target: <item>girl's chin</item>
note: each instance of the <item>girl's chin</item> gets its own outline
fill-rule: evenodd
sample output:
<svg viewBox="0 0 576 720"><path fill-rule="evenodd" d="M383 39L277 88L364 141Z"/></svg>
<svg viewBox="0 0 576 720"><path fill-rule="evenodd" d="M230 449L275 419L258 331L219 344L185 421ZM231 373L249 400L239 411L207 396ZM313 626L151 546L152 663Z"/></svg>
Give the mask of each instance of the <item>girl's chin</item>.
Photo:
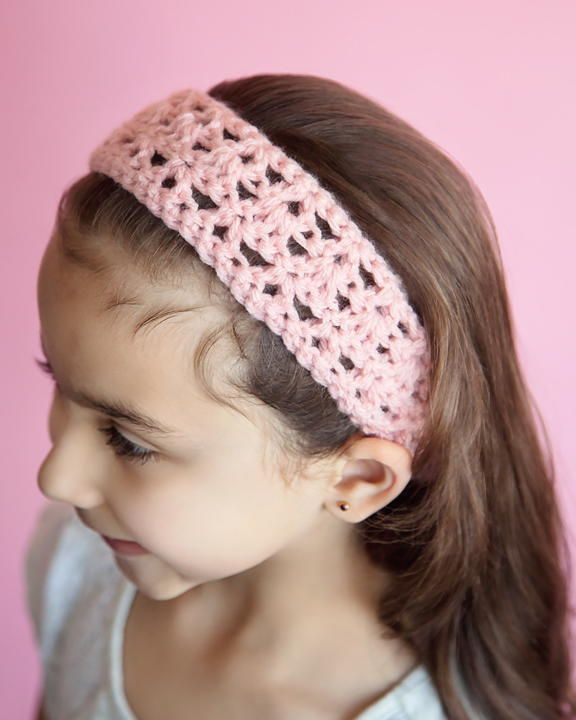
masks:
<svg viewBox="0 0 576 720"><path fill-rule="evenodd" d="M134 561L134 558L117 556L116 561L121 572L137 589L140 594L151 600L158 601L167 601L174 600L205 584L205 581L196 581L183 577L168 566L159 567L150 565L142 559Z"/></svg>

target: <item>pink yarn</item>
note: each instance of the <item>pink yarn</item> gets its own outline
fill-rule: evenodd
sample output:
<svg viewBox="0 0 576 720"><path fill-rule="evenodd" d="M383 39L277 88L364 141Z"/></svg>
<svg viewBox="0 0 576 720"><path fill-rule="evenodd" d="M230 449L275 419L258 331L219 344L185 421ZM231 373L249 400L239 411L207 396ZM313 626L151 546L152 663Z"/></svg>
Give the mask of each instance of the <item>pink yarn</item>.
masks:
<svg viewBox="0 0 576 720"><path fill-rule="evenodd" d="M211 266L239 303L281 337L286 346L319 383L327 388L339 407L365 434L391 439L414 452L426 415L430 358L425 330L409 301L401 280L328 190L256 128L223 103L200 91L186 88L148 106L113 131L90 155L90 169L110 176L195 248L203 262Z"/></svg>

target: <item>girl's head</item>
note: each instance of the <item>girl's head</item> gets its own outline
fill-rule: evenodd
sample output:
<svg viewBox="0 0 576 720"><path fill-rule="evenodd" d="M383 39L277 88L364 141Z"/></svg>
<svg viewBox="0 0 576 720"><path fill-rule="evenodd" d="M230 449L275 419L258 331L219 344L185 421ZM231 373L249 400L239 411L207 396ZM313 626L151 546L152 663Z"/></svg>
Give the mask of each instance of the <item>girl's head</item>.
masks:
<svg viewBox="0 0 576 720"><path fill-rule="evenodd" d="M463 718L454 683L456 667L474 704L490 718L557 718L569 694L567 552L556 498L551 452L545 456L536 429L535 408L519 368L509 303L493 222L480 193L463 170L430 141L379 104L335 82L313 76L263 75L220 83L209 92L263 132L334 194L404 283L412 307L425 326L431 355L427 420L413 453L391 438L367 437L268 327L245 310L188 243L109 177L93 171L73 184L64 195L39 274L38 299L44 350L58 382L50 413L51 450L39 472L39 486L47 496L74 504L85 521L104 534L142 543L151 555L122 560L122 569L150 596L165 600L210 580L231 576L275 558L292 556L289 550L321 542L336 556L352 546L362 551L359 578L372 572L382 580L378 614L383 626L411 643L432 675L451 718ZM170 431L163 433L126 419L131 410L90 405L79 391L101 402L129 405ZM351 505L344 514L337 505L342 499ZM126 456L133 443L140 458Z"/></svg>
<svg viewBox="0 0 576 720"><path fill-rule="evenodd" d="M235 575L272 557L307 533L311 540L344 552L357 522L374 513L400 491L410 478L410 454L405 448L385 439L360 437L344 456L325 459L287 477L290 458L286 441L289 436L273 406L234 387L232 381L247 370L236 345L221 330L226 316L201 265L188 267L171 278L146 277L123 248L110 241L113 234L96 232L109 240L99 250L107 268L91 269L71 258L68 230L55 231L44 254L39 274L38 293L44 354L57 381L50 413L50 432L53 446L39 473L40 488L48 497L73 504L86 524L108 537L136 541L151 551L147 556L117 557L123 570L147 596L168 600L203 582ZM349 522L340 521L337 500L350 500ZM365 473L370 457L377 461L378 472ZM212 343L209 364L199 356ZM209 382L199 369L211 370ZM136 422L135 414L145 417L146 422ZM394 487L389 487L393 472L396 476ZM285 551L284 562L292 555Z"/></svg>

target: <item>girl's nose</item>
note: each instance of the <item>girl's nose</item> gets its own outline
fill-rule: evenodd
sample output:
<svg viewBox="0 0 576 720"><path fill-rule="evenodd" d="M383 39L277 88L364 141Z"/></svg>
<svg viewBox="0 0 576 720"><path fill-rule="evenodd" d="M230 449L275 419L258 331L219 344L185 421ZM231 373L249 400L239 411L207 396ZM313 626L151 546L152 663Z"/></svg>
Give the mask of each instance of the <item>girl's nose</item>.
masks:
<svg viewBox="0 0 576 720"><path fill-rule="evenodd" d="M43 495L49 499L68 503L80 508L88 509L102 504L103 500L101 489L97 480L96 470L82 453L77 442L76 447L71 447L71 437L65 440L61 438L59 442L55 443L38 470L37 479L37 484Z"/></svg>
<svg viewBox="0 0 576 720"><path fill-rule="evenodd" d="M106 468L101 467L102 459L95 444L95 436L100 434L95 431L89 418L84 416L82 410L75 411L60 394L55 386L48 419L48 429L52 447L38 470L37 484L41 492L49 499L65 502L80 508L89 508L102 504L101 479L106 473Z"/></svg>

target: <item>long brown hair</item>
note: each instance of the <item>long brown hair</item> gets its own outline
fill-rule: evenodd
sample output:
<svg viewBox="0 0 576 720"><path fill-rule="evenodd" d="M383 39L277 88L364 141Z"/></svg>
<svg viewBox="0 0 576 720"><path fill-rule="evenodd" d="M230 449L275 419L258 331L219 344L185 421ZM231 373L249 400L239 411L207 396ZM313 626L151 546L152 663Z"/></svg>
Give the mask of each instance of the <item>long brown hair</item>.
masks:
<svg viewBox="0 0 576 720"><path fill-rule="evenodd" d="M431 345L430 419L413 458L413 475L406 489L392 502L356 527L368 556L394 574L394 592L382 596L378 614L385 628L411 644L433 679L447 716L456 720L473 717L460 701L458 674L473 711L497 720L547 720L576 717L576 705L570 674L569 548L555 490L555 469L547 431L520 370L509 302L495 228L485 201L469 176L442 150L380 104L335 81L319 77L290 74L264 74L218 83L208 92L234 109L309 171L334 194L403 280L413 307L423 320ZM72 184L61 197L56 226L69 258L100 273L107 269L106 244L120 246L152 283L162 275L184 277L197 267L219 285L215 272L200 261L194 249L115 182L99 173L89 173ZM231 332L246 362L246 373L233 379L236 387L275 409L283 427L276 440L296 463L337 454L359 431L328 394L294 358L277 335L250 315L226 292L219 293L228 306ZM214 400L230 404L210 388L205 360L208 351L222 333L222 327L206 338L195 358L194 368ZM161 317L158 309L145 322Z"/></svg>

